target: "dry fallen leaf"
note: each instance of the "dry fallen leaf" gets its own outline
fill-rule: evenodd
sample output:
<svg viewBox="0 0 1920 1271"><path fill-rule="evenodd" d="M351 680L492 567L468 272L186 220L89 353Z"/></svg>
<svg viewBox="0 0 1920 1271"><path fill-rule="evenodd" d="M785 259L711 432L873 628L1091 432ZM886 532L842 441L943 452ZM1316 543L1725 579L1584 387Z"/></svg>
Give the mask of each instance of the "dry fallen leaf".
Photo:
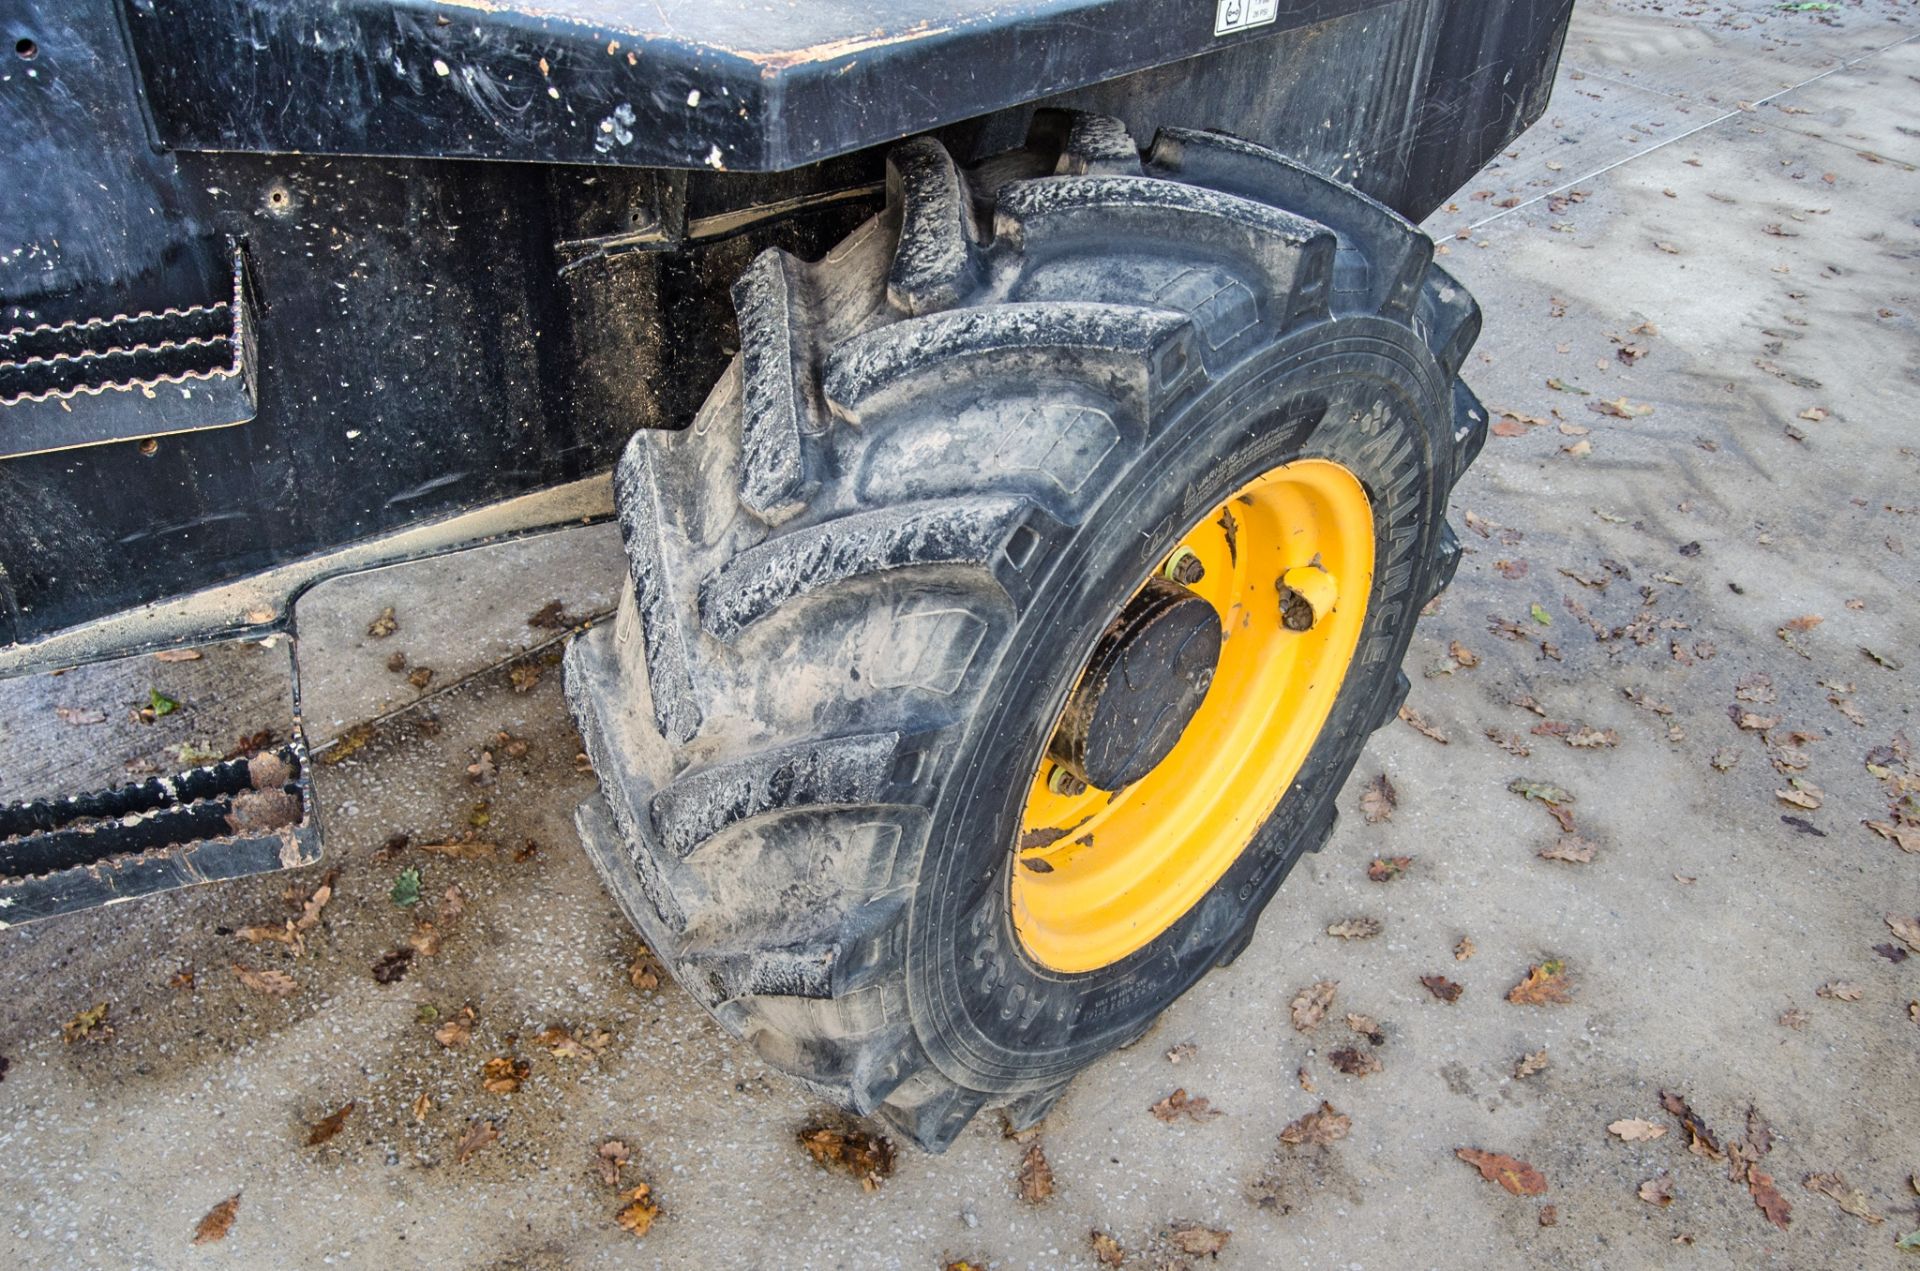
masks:
<svg viewBox="0 0 1920 1271"><path fill-rule="evenodd" d="M1886 926L1912 951L1920 954L1920 917L1889 914L1885 916Z"/></svg>
<svg viewBox="0 0 1920 1271"><path fill-rule="evenodd" d="M82 1040L97 1041L109 1038L113 1035L113 1028L105 1022L110 1008L108 1003L101 1002L90 1008L78 1012L68 1021L62 1025L63 1040L69 1044Z"/></svg>
<svg viewBox="0 0 1920 1271"><path fill-rule="evenodd" d="M1808 1190L1828 1196L1846 1213L1862 1219L1870 1225L1880 1225L1885 1221L1885 1217L1874 1212L1864 1192L1847 1184L1843 1176L1836 1173L1816 1173L1807 1175L1803 1184Z"/></svg>
<svg viewBox="0 0 1920 1271"><path fill-rule="evenodd" d="M1475 944L1469 936L1462 936L1454 948L1453 955L1456 961L1462 961L1469 960L1477 951Z"/></svg>
<svg viewBox="0 0 1920 1271"><path fill-rule="evenodd" d="M376 962L371 971L372 976L376 982L384 984L394 983L404 978L417 950L411 946L401 946L390 951Z"/></svg>
<svg viewBox="0 0 1920 1271"><path fill-rule="evenodd" d="M453 859L470 860L490 858L497 850L497 844L472 838L464 838L437 843L419 845L419 850Z"/></svg>
<svg viewBox="0 0 1920 1271"><path fill-rule="evenodd" d="M1151 1106L1150 1111L1158 1119L1166 1123L1172 1123L1183 1118L1194 1121L1202 1121L1224 1115L1220 1110L1213 1108L1206 1097L1189 1097L1184 1088L1178 1088L1167 1097Z"/></svg>
<svg viewBox="0 0 1920 1271"><path fill-rule="evenodd" d="M192 1242L197 1245L223 1241L233 1227L241 1197L239 1192L216 1205L202 1218L197 1226Z"/></svg>
<svg viewBox="0 0 1920 1271"><path fill-rule="evenodd" d="M1369 880L1376 882L1388 882L1406 873L1412 865L1414 858L1410 856L1394 856L1374 859L1368 866L1367 873Z"/></svg>
<svg viewBox="0 0 1920 1271"><path fill-rule="evenodd" d="M1776 1228L1784 1231L1790 1227L1791 1204L1777 1191L1772 1176L1754 1167L1749 1167L1747 1174L1749 1192L1756 1205Z"/></svg>
<svg viewBox="0 0 1920 1271"><path fill-rule="evenodd" d="M1617 1120L1607 1126L1608 1131L1624 1141L1631 1142L1651 1141L1664 1136L1667 1131L1665 1127L1639 1118Z"/></svg>
<svg viewBox="0 0 1920 1271"><path fill-rule="evenodd" d="M1198 1224L1177 1222L1169 1226L1169 1239L1173 1246L1181 1253L1193 1256L1216 1256L1227 1245L1231 1231L1207 1228Z"/></svg>
<svg viewBox="0 0 1920 1271"><path fill-rule="evenodd" d="M274 970L254 970L234 961L231 967L244 986L253 991L275 996L290 996L298 990L298 984L287 974Z"/></svg>
<svg viewBox="0 0 1920 1271"><path fill-rule="evenodd" d="M1348 1028L1356 1034L1365 1038L1374 1046L1384 1045L1385 1038L1378 1021L1369 1016L1350 1012L1344 1017Z"/></svg>
<svg viewBox="0 0 1920 1271"><path fill-rule="evenodd" d="M1383 925L1379 919L1362 916L1340 921L1329 925L1327 929L1328 934L1342 939L1353 940L1361 940L1373 938L1379 934Z"/></svg>
<svg viewBox="0 0 1920 1271"><path fill-rule="evenodd" d="M1793 806L1808 810L1818 810L1822 805L1824 792L1816 787L1802 785L1796 788L1776 790L1775 795L1779 800Z"/></svg>
<svg viewBox="0 0 1920 1271"><path fill-rule="evenodd" d="M481 1072L483 1089L491 1093L506 1094L516 1091L529 1074L531 1065L528 1061L503 1055L484 1061Z"/></svg>
<svg viewBox="0 0 1920 1271"><path fill-rule="evenodd" d="M1907 826L1884 821L1867 820L1862 823L1872 831L1894 843L1905 852L1920 854L1920 826Z"/></svg>
<svg viewBox="0 0 1920 1271"><path fill-rule="evenodd" d="M1458 1000L1463 991L1463 986L1446 978L1442 975L1435 974L1420 977L1420 983L1427 988L1432 995L1441 1002L1451 1004Z"/></svg>
<svg viewBox="0 0 1920 1271"><path fill-rule="evenodd" d="M1724 1154L1715 1138L1682 1096L1665 1091L1660 1091L1661 1106L1677 1119L1689 1136L1689 1149L1696 1154L1710 1159L1721 1160Z"/></svg>
<svg viewBox="0 0 1920 1271"><path fill-rule="evenodd" d="M1547 1179L1530 1164L1509 1156L1472 1148L1459 1148L1455 1153L1457 1157L1478 1169L1486 1180L1496 1182L1512 1194L1533 1196L1543 1194L1547 1189Z"/></svg>
<svg viewBox="0 0 1920 1271"><path fill-rule="evenodd" d="M1513 1074L1516 1079L1526 1079L1546 1069L1549 1065L1549 1058L1547 1048L1525 1054L1516 1065Z"/></svg>
<svg viewBox="0 0 1920 1271"><path fill-rule="evenodd" d="M1176 1065L1194 1056L1198 1052L1195 1044L1189 1041L1177 1044L1166 1051L1165 1056L1169 1062Z"/></svg>
<svg viewBox="0 0 1920 1271"><path fill-rule="evenodd" d="M476 1014L472 1006L467 1006L435 1030L434 1039L444 1048L456 1048L465 1044L470 1038Z"/></svg>
<svg viewBox="0 0 1920 1271"><path fill-rule="evenodd" d="M1300 990L1291 1003L1290 1011L1293 1028L1303 1032L1311 1031L1318 1025L1333 1002L1338 981L1321 981Z"/></svg>
<svg viewBox="0 0 1920 1271"><path fill-rule="evenodd" d="M1644 1201L1662 1207L1670 1206L1674 1199L1672 1178L1669 1174L1663 1173L1643 1183L1638 1190L1639 1197Z"/></svg>
<svg viewBox="0 0 1920 1271"><path fill-rule="evenodd" d="M658 961L648 945L640 944L637 948L628 972L630 983L637 989L645 991L657 988L661 980L662 970Z"/></svg>
<svg viewBox="0 0 1920 1271"><path fill-rule="evenodd" d="M1372 1051L1356 1047L1345 1047L1332 1051L1328 1056L1328 1060L1336 1069L1349 1076L1362 1077L1383 1071L1383 1064Z"/></svg>
<svg viewBox="0 0 1920 1271"><path fill-rule="evenodd" d="M594 1160L596 1168L603 1183L611 1187L618 1187L620 1170L626 1165L630 1158L629 1150L621 1140L608 1140L597 1149Z"/></svg>
<svg viewBox="0 0 1920 1271"><path fill-rule="evenodd" d="M1531 967L1525 979L1511 988L1506 998L1512 1004L1538 1006L1552 1004L1563 1004L1571 1000L1571 985L1565 973L1564 963L1558 960L1550 960Z"/></svg>
<svg viewBox="0 0 1920 1271"><path fill-rule="evenodd" d="M800 1144L820 1166L858 1179L866 1191L876 1190L881 1182L892 1173L894 1166L894 1147L888 1139L857 1129L843 1129L821 1123L802 1129L797 1136Z"/></svg>
<svg viewBox="0 0 1920 1271"><path fill-rule="evenodd" d="M457 1164L463 1164L475 1154L497 1142L501 1136L496 1121L478 1119L471 1122L468 1128L455 1144L455 1158Z"/></svg>
<svg viewBox="0 0 1920 1271"><path fill-rule="evenodd" d="M1553 847L1541 850L1536 854L1542 859L1581 864L1590 863L1594 858L1598 846L1593 841L1577 834L1561 836Z"/></svg>
<svg viewBox="0 0 1920 1271"><path fill-rule="evenodd" d="M596 1035L590 1034L585 1045L562 1026L553 1026L536 1035L535 1041L557 1057L565 1059L595 1060L597 1048L592 1045Z"/></svg>
<svg viewBox="0 0 1920 1271"><path fill-rule="evenodd" d="M1444 745L1449 743L1448 736L1434 726L1417 712L1404 705L1398 711L1398 718L1428 738Z"/></svg>
<svg viewBox="0 0 1920 1271"><path fill-rule="evenodd" d="M1294 1146L1326 1146L1349 1137L1352 1119L1337 1111L1330 1103L1323 1101L1318 1109L1302 1116L1285 1127L1278 1136L1282 1143Z"/></svg>
<svg viewBox="0 0 1920 1271"><path fill-rule="evenodd" d="M1123 1266L1126 1259L1125 1250L1113 1236L1101 1230L1095 1229L1089 1232L1089 1242L1097 1262L1100 1266L1114 1268Z"/></svg>
<svg viewBox="0 0 1920 1271"><path fill-rule="evenodd" d="M339 1133L347 1119L355 1109L357 1102L350 1100L340 1108L310 1127L305 1146L313 1147L326 1143Z"/></svg>
<svg viewBox="0 0 1920 1271"><path fill-rule="evenodd" d="M384 638L393 634L398 628L394 606L388 606L371 622L366 633L372 638Z"/></svg>
<svg viewBox="0 0 1920 1271"><path fill-rule="evenodd" d="M1859 1001L1863 995L1863 989L1858 985L1844 981L1830 981L1820 986L1816 991L1816 995L1825 998L1848 1002Z"/></svg>
<svg viewBox="0 0 1920 1271"><path fill-rule="evenodd" d="M650 1186L642 1182L621 1197L626 1203L616 1216L615 1222L638 1237L645 1236L660 1212L658 1204L652 1199Z"/></svg>
<svg viewBox="0 0 1920 1271"><path fill-rule="evenodd" d="M1365 786L1360 803L1360 809L1366 824L1375 824L1383 820L1390 820L1397 805L1397 792L1385 773L1380 773Z"/></svg>
<svg viewBox="0 0 1920 1271"><path fill-rule="evenodd" d="M1018 1195L1023 1202L1034 1205L1042 1203L1052 1196L1055 1190L1054 1176L1040 1142L1036 1140L1028 1146L1016 1177Z"/></svg>

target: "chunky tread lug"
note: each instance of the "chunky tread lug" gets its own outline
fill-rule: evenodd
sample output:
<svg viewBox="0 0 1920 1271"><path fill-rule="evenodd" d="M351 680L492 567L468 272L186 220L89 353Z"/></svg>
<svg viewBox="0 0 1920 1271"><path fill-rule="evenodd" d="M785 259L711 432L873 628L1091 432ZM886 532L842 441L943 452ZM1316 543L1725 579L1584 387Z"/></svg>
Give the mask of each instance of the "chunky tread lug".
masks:
<svg viewBox="0 0 1920 1271"><path fill-rule="evenodd" d="M783 810L895 802L903 784L895 776L905 760L919 752L899 732L809 740L686 773L651 799L652 820L663 848L684 859L721 831L748 819Z"/></svg>
<svg viewBox="0 0 1920 1271"><path fill-rule="evenodd" d="M1037 113L1029 144L1052 133L1060 154L1053 171L1059 175L1095 175L1138 176L1143 174L1140 150L1125 124L1116 118L1073 111L1046 110Z"/></svg>
<svg viewBox="0 0 1920 1271"><path fill-rule="evenodd" d="M1464 554L1463 544L1450 524L1442 528L1438 550L1438 558L1433 589L1427 600L1431 600L1446 590L1455 577Z"/></svg>
<svg viewBox="0 0 1920 1271"><path fill-rule="evenodd" d="M699 604L703 629L718 639L729 640L791 599L856 578L902 568L948 565L991 567L1007 550L1030 511L1027 501L1013 496L929 501L851 514L768 540L737 555L701 583Z"/></svg>
<svg viewBox="0 0 1920 1271"><path fill-rule="evenodd" d="M1067 1090L1071 1082L1062 1082L1021 1096L1005 1104L1002 1110L1006 1120L1006 1130L1016 1134L1032 1129L1043 1121Z"/></svg>
<svg viewBox="0 0 1920 1271"><path fill-rule="evenodd" d="M952 307L961 301L977 282L978 265L974 243L976 238L965 180L944 147L924 136L900 145L887 158L888 204L896 209L902 223L887 283L888 302L902 314L918 315Z"/></svg>
<svg viewBox="0 0 1920 1271"><path fill-rule="evenodd" d="M1197 245L1242 259L1256 271L1256 294L1280 298L1284 308L1278 324L1283 330L1326 316L1338 240L1325 226L1257 201L1196 186L1146 177L1082 176L1011 182L1000 191L995 233L1025 251L1044 251L1062 239L1075 246L1111 249L1114 236L1145 237L1172 244Z"/></svg>
<svg viewBox="0 0 1920 1271"><path fill-rule="evenodd" d="M1420 330L1435 358L1449 377L1457 377L1468 353L1480 334L1482 322L1480 307L1470 293L1445 270L1436 265L1431 267L1415 316L1416 329Z"/></svg>
<svg viewBox="0 0 1920 1271"><path fill-rule="evenodd" d="M720 1001L756 996L785 996L814 999L840 998L868 985L883 975L904 939L905 895L895 894L864 904L824 938L765 948L690 949L680 960L707 978Z"/></svg>
<svg viewBox="0 0 1920 1271"><path fill-rule="evenodd" d="M1336 282L1336 296L1352 297L1360 308L1392 317L1412 314L1433 256L1433 242L1419 229L1386 206L1269 148L1225 134L1182 128L1162 128L1148 150L1147 173L1174 177L1227 193L1286 207L1335 231L1342 241L1341 264L1355 263L1356 283Z"/></svg>
<svg viewBox="0 0 1920 1271"><path fill-rule="evenodd" d="M1482 451L1489 433L1490 413L1464 381L1456 379L1454 386L1454 427L1455 467L1454 478L1456 482Z"/></svg>
<svg viewBox="0 0 1920 1271"><path fill-rule="evenodd" d="M1396 673L1381 700L1381 707L1376 717L1374 729L1383 728L1396 719L1400 710L1405 704L1411 692L1411 680L1402 669Z"/></svg>
<svg viewBox="0 0 1920 1271"><path fill-rule="evenodd" d="M685 645L686 636L675 613L668 580L664 521L655 468L655 448L661 441L660 435L643 431L632 437L615 469L613 485L621 537L626 554L655 718L661 732L672 742L687 742L699 728L703 717L695 698Z"/></svg>
<svg viewBox="0 0 1920 1271"><path fill-rule="evenodd" d="M886 390L929 379L939 382L970 371L980 362L1013 363L1032 372L1103 382L1115 396L1145 415L1193 371L1191 322L1184 313L1138 306L1088 302L1031 302L960 311L904 321L853 337L829 357L823 384L834 413L858 426L868 403Z"/></svg>
<svg viewBox="0 0 1920 1271"><path fill-rule="evenodd" d="M1371 348L1387 323L1433 383L1457 371L1480 324L1471 298L1431 262L1429 241L1390 213L1264 149L1213 134L1163 130L1146 161L1119 120L1041 110L1028 147L962 172L931 139L905 143L889 158L889 209L815 266L764 252L736 288L742 355L690 434L636 436L614 478L633 588L615 624L586 633L567 651L568 696L605 793L580 808L581 837L622 907L675 976L721 1023L820 1098L878 1119L930 1151L945 1148L983 1108L1002 1107L1016 1130L1038 1123L1063 1092L1071 1072L988 1077L949 1060L946 1040L925 1021L910 975L942 791L1018 627L1113 491L1142 488L1141 456L1187 408L1261 349L1349 318ZM1405 466L1427 444L1439 484L1456 478L1484 436L1485 410L1456 386L1451 421L1367 440L1364 462ZM1321 850L1338 817L1328 797L1297 818L1246 912L1193 948L1224 966L1248 946L1260 905L1302 852ZM1120 258L1140 289L1117 301L1099 275L1101 258ZM1458 545L1446 534L1408 589L1445 577ZM1389 719L1406 692L1403 676L1354 709ZM1155 1017L1145 1012L1115 1035L1144 1036Z"/></svg>
<svg viewBox="0 0 1920 1271"><path fill-rule="evenodd" d="M806 320L800 263L783 251L768 248L755 259L731 290L739 325L743 404L740 469L740 502L769 525L778 524L804 507L808 484L802 435L816 431L798 325Z"/></svg>

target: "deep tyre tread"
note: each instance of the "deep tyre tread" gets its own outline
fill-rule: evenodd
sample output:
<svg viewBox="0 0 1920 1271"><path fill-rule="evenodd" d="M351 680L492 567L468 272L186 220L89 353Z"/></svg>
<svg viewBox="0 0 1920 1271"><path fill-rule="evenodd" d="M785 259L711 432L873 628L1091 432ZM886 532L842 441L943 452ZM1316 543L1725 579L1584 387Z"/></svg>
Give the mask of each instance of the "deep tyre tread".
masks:
<svg viewBox="0 0 1920 1271"><path fill-rule="evenodd" d="M1431 242L1391 212L1277 154L1219 134L1164 129L1146 155L1117 119L1042 110L1026 149L964 171L930 138L903 143L888 159L888 208L817 265L763 252L734 289L742 353L687 433L636 435L614 476L632 587L616 622L578 639L567 656L569 697L604 790L577 817L584 843L625 910L682 984L725 1026L814 1093L939 1151L988 1107L1020 1131L1045 1117L1078 1070L1144 1032L1180 991L1247 948L1260 910L1304 851L1318 851L1334 829L1336 791L1369 731L1394 717L1408 686L1399 666L1415 615L1456 568L1461 547L1444 522L1445 495L1485 438L1487 413L1455 377L1480 326L1474 301L1432 262ZM1379 552L1365 630L1331 723L1266 827L1203 900L1139 954L1082 976L1043 972L1012 943L1003 885L1018 776L1092 639L1189 516L1296 453L1334 458L1367 480Z"/></svg>
<svg viewBox="0 0 1920 1271"><path fill-rule="evenodd" d="M801 265L784 251L770 249L759 254L732 290L740 334L743 393L740 501L764 521L776 525L801 509L807 492L803 434L817 431L798 326L807 319L805 294L800 279Z"/></svg>

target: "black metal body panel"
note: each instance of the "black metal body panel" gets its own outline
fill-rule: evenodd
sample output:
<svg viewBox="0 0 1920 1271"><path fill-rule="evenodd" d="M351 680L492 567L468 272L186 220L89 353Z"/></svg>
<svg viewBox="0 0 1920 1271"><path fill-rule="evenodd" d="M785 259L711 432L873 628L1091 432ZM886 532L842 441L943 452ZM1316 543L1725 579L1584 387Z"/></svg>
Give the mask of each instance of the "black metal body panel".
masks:
<svg viewBox="0 0 1920 1271"><path fill-rule="evenodd" d="M1227 46L1390 4L1394 0L1289 0L1263 25L1217 36L1214 0L817 0L772 6L760 0L571 0L526 7L388 0L126 0L129 26L147 83L160 140L178 149L455 157L752 171L784 170Z"/></svg>
<svg viewBox="0 0 1920 1271"><path fill-rule="evenodd" d="M891 8L885 23L836 27L853 43L808 51L780 31L755 29L726 67L760 87L726 163L780 166L870 142L845 156L774 174L623 167L643 150L606 156L569 133L514 131L510 96L427 109L368 59L400 28L430 47L513 60L565 37L571 73L663 112L695 87L671 71L722 58L719 36L690 20L679 37L630 42L612 31L612 0L569 0L578 24L492 6L325 0L0 0L0 159L9 175L0 208L0 329L205 303L226 293L237 242L253 296L256 417L237 426L0 460L0 648L139 605L606 470L632 429L686 424L734 351L729 285L756 251L771 244L814 258L879 206L885 143L929 120L977 112L938 131L961 158L1019 145L1032 111L1017 95L1103 73L1124 44L1140 66L1212 44L1212 2L947 4L975 18L942 31L931 0ZM1144 140L1158 124L1222 128L1287 152L1420 219L1542 111L1572 0L1404 0L1364 4L1282 0L1277 22L1209 53L1048 97L1045 103L1121 114ZM159 137L176 142L401 150L543 160L539 164L167 150L150 145L149 105ZM702 164L713 137L664 124L632 142L663 163ZM850 0L780 6L797 33L883 8ZM149 21L205 39L199 46L141 32ZM1067 20L1092 8L1116 25L1088 31ZM115 434L170 432L160 418ZM587 52L625 69L585 71ZM142 46L149 101L126 26ZM1331 11L1350 15L1308 26L1289 24Z"/></svg>

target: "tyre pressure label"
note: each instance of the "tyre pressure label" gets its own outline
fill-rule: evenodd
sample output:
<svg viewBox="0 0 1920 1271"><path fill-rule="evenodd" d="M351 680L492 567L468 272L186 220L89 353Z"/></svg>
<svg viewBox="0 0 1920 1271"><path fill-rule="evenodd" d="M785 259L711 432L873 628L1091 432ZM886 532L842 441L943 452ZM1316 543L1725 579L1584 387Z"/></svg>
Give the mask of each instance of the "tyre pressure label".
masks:
<svg viewBox="0 0 1920 1271"><path fill-rule="evenodd" d="M1215 35L1220 36L1247 30L1274 22L1277 16L1278 0L1217 0L1215 30Z"/></svg>

